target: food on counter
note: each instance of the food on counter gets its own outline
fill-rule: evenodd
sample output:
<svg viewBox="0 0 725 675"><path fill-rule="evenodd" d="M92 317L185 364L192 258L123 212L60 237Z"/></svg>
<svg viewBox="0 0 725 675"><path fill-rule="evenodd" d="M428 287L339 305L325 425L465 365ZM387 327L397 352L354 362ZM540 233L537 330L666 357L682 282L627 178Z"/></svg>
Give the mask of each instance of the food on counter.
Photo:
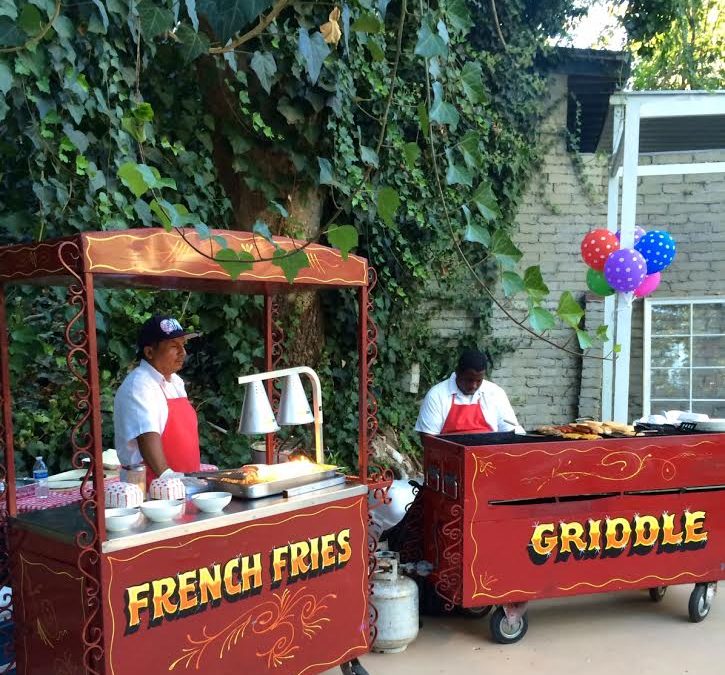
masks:
<svg viewBox="0 0 725 675"><path fill-rule="evenodd" d="M594 421L584 421L563 425L545 425L537 427L534 431L539 434L564 438L571 440L596 440L603 436L635 436L636 434L634 427L626 424L608 421L604 422Z"/></svg>
<svg viewBox="0 0 725 675"><path fill-rule="evenodd" d="M298 460L279 464L249 464L238 469L221 472L213 479L217 482L245 486L293 478L306 475L329 471L332 467L328 465L322 465L309 461Z"/></svg>
<svg viewBox="0 0 725 675"><path fill-rule="evenodd" d="M136 484L121 482L109 484L106 488L105 493L105 506L113 508L128 508L140 506L144 500L144 496L140 488Z"/></svg>

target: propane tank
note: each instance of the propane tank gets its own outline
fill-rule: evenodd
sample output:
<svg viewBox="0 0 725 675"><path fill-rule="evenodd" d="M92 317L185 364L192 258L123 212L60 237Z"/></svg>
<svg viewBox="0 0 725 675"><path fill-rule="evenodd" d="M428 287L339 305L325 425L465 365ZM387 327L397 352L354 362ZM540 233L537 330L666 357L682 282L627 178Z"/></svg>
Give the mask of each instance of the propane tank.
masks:
<svg viewBox="0 0 725 675"><path fill-rule="evenodd" d="M419 601L417 584L411 579L398 573L399 558L397 553L379 550L376 554L377 570L373 576L373 590L372 601L378 613L377 624L377 635L372 646L373 652L392 653L402 652L417 637L419 626Z"/></svg>

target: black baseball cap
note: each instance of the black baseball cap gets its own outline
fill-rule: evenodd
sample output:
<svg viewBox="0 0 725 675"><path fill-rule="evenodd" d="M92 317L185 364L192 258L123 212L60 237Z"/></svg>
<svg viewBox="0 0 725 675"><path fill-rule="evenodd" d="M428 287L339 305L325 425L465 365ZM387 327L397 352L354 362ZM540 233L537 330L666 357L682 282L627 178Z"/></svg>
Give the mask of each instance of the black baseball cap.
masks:
<svg viewBox="0 0 725 675"><path fill-rule="evenodd" d="M185 331L179 322L173 317L162 315L154 315L145 322L140 328L138 338L138 348L141 353L145 347L152 345L162 341L183 337L197 337L201 333L195 332Z"/></svg>

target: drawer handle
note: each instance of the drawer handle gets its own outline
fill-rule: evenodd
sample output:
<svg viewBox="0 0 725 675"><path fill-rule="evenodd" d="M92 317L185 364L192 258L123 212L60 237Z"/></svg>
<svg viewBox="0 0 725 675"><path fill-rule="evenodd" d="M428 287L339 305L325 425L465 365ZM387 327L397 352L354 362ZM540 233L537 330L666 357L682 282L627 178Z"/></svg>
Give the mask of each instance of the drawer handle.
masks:
<svg viewBox="0 0 725 675"><path fill-rule="evenodd" d="M457 500L459 495L459 484L456 475L448 473L444 475L443 486L442 492L447 496L451 497L452 499Z"/></svg>
<svg viewBox="0 0 725 675"><path fill-rule="evenodd" d="M430 488L437 492L440 491L440 472L438 468L432 466L427 469L426 483L428 486Z"/></svg>

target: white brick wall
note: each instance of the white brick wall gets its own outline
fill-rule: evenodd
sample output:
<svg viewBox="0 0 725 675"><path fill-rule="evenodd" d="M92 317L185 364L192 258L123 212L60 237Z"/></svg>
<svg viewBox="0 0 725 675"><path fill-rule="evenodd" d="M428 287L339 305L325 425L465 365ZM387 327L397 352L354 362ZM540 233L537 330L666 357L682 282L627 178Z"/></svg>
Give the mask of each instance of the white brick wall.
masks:
<svg viewBox="0 0 725 675"><path fill-rule="evenodd" d="M545 138L551 145L542 167L536 174L519 208L514 239L524 254L520 269L538 264L552 293L546 308L554 309L563 290L571 290L579 300L586 298L586 324L592 329L601 324L603 302L595 296L588 295L585 280L586 268L580 257L580 242L587 230L606 226L606 156L582 155L584 172L594 193L591 199L578 176L565 142L566 110L566 76L556 75L551 78L550 96L557 103L543 131ZM677 259L663 274L663 281L655 297L725 294L725 174L643 177L639 185L637 223L647 229L666 229L678 243ZM516 347L516 352L506 355L491 378L506 389L522 423L529 428L542 423L566 422L578 416L600 416L601 361L584 359L558 350L520 330L495 308L493 318L493 334L498 338L510 339ZM639 300L634 306L630 417L640 416L642 395L642 304ZM724 160L725 152L662 153L642 158L642 163L658 163ZM448 336L455 332L450 321L462 319L448 316L442 310L440 324ZM548 336L559 344L565 344L572 334L565 330L555 330ZM517 317L525 316L525 308L519 304L511 309ZM575 337L567 346L577 352Z"/></svg>

